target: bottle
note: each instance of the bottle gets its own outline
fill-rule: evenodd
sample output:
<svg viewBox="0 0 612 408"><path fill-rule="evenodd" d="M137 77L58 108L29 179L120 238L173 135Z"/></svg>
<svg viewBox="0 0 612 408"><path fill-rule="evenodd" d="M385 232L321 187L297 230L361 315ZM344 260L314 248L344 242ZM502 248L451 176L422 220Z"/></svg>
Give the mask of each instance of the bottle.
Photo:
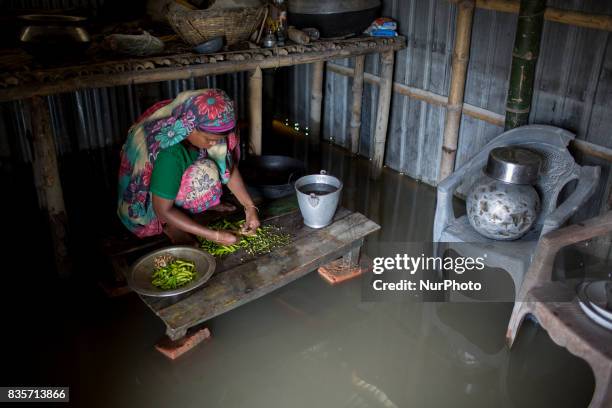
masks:
<svg viewBox="0 0 612 408"><path fill-rule="evenodd" d="M277 40L277 46L281 47L285 46L285 39L283 31L280 29L279 29L276 34Z"/></svg>
<svg viewBox="0 0 612 408"><path fill-rule="evenodd" d="M262 41L262 46L265 48L271 48L276 46L276 38L274 33L272 29L268 29Z"/></svg>

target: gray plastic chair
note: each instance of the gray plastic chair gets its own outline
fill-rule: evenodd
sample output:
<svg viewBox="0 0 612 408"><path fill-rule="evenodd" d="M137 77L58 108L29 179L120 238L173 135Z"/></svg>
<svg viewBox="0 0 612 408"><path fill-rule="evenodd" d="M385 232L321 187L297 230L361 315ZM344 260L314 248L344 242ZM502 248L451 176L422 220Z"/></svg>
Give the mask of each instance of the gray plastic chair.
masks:
<svg viewBox="0 0 612 408"><path fill-rule="evenodd" d="M544 234L559 228L591 197L597 186L601 169L597 166L579 166L566 148L575 135L570 132L557 127L542 125L528 125L505 132L491 141L472 159L439 184L437 188L437 204L433 232L434 242L468 243L452 248L463 256L479 257L483 255L483 247L487 249L486 266L505 269L511 276L515 286L515 297L519 292L523 278L529 266L539 238ZM512 242L492 240L481 235L472 228L466 216L456 218L453 209L453 197L456 190L466 191L482 173L487 161L489 152L494 148L511 145L520 146L537 151L543 158L541 173L535 186L541 200L541 211L533 228L522 238ZM566 185L573 180L577 180L577 184L573 192L561 205L557 206L559 194Z"/></svg>

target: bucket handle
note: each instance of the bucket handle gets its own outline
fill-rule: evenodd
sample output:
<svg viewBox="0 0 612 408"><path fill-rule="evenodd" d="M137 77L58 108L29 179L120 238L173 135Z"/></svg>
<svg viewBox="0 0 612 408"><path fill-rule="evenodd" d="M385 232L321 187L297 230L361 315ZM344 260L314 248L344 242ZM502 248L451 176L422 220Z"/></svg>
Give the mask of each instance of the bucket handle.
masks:
<svg viewBox="0 0 612 408"><path fill-rule="evenodd" d="M320 170L320 174L323 175L327 175L327 171L325 170Z"/></svg>
<svg viewBox="0 0 612 408"><path fill-rule="evenodd" d="M311 206L311 207L315 208L318 206L320 199L313 193L312 192L308 198L308 201Z"/></svg>

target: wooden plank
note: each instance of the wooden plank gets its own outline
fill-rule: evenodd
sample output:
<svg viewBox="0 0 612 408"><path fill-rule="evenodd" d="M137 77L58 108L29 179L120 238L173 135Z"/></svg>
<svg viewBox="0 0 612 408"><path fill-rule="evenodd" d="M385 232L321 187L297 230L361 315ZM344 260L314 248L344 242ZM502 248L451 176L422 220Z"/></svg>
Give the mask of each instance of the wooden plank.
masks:
<svg viewBox="0 0 612 408"><path fill-rule="evenodd" d="M273 50L261 49L230 53L223 53L206 56L190 54L154 57L54 69L31 71L25 70L20 72L0 75L0 101L5 101L72 91L83 89L184 79L244 71L252 71L258 67L262 69L307 64L341 58L392 51L405 48L405 38L400 36L392 38L361 37L349 40L331 41L320 41L307 46L294 47L291 54L285 47Z"/></svg>
<svg viewBox="0 0 612 408"><path fill-rule="evenodd" d="M313 231L312 233L297 240L293 244L276 250L249 263L243 264L225 272L213 276L206 286L184 299L159 311L158 315L167 325L167 333L170 338L175 338L189 328L258 298L314 270L320 266L353 250L353 246L360 244L360 240L381 227L360 213L352 213L327 227Z"/></svg>

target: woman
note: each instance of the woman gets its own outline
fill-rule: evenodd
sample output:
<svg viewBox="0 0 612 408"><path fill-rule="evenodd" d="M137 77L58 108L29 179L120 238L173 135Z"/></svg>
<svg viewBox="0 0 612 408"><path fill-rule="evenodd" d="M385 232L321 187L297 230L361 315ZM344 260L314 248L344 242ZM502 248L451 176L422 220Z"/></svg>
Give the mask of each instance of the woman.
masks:
<svg viewBox="0 0 612 408"><path fill-rule="evenodd" d="M222 184L226 184L244 208L246 217L244 228L247 232L255 230L260 224L256 208L246 189L237 166L239 159L239 140L235 130L236 124L233 103L224 91L215 89L182 92L173 101L162 101L147 110L129 130L127 141L122 150L119 177L118 214L124 225L138 237L144 237L166 233L173 242L185 242L187 237L200 236L221 244L228 245L237 242L237 236L227 231L214 231L198 223L183 210L194 215L209 209L223 211L235 209L232 205L221 204Z"/></svg>

